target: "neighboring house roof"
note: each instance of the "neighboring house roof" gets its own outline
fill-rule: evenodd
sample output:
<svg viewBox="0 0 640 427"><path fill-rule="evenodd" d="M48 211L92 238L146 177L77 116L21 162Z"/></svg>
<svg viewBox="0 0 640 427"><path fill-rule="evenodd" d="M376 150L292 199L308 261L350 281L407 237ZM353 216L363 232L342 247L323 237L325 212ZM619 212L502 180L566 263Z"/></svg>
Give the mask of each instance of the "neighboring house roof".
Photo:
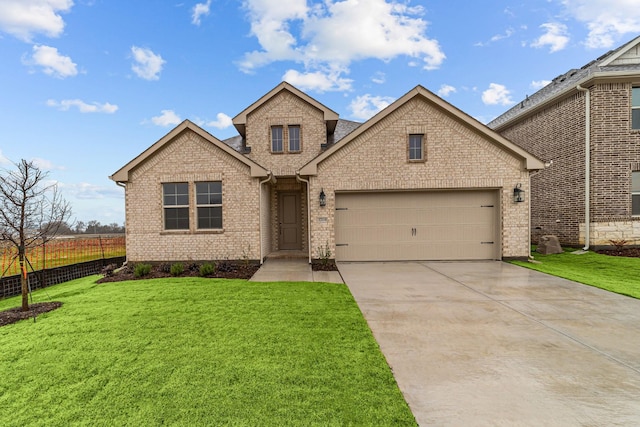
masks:
<svg viewBox="0 0 640 427"><path fill-rule="evenodd" d="M577 85L586 86L590 85L591 81L600 78L623 78L633 76L640 76L640 37L637 37L628 43L608 52L578 69L573 69L555 78L546 86L520 102L500 116L490 122L488 126L493 129L501 129L511 122L529 115L562 98L577 93Z"/></svg>
<svg viewBox="0 0 640 427"><path fill-rule="evenodd" d="M300 171L300 175L317 175L317 165L352 141L415 97L421 97L437 108L488 139L501 148L508 151L524 160L526 168L530 170L543 169L545 164L539 159L524 150L481 123L423 87L419 85L410 91L351 132L337 143L302 167Z"/></svg>
<svg viewBox="0 0 640 427"><path fill-rule="evenodd" d="M338 120L338 114L303 92L286 82L282 82L270 91L233 118L233 123L240 134L244 137L246 130L245 128L248 115L260 107L279 93L283 91L287 91L302 99L323 112L328 134L334 133Z"/></svg>
<svg viewBox="0 0 640 427"><path fill-rule="evenodd" d="M186 130L190 130L233 157L250 167L252 177L267 177L269 172L265 169L247 157L239 153L232 148L190 121L185 119L183 122L166 135L109 177L111 179L116 182L128 182L130 171L150 157L165 145Z"/></svg>

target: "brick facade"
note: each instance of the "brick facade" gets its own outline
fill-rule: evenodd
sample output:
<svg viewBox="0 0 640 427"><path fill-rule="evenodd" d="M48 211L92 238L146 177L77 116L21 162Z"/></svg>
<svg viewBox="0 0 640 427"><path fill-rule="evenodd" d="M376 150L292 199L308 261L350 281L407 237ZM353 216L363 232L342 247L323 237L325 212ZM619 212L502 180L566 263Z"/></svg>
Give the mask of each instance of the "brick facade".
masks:
<svg viewBox="0 0 640 427"><path fill-rule="evenodd" d="M499 194L499 258L523 258L529 255L529 196L524 203L513 203L513 187L518 184L529 194L529 170L543 167L541 162L421 87L414 89L360 129L366 130L349 134L328 149L326 145L338 120L338 115L284 82L235 118L234 122L244 140L238 153L187 120L112 176L114 181L126 184L127 254L130 261L173 261L239 259L259 260L271 252L282 249L280 194L297 195L299 201L300 249L313 258L320 258L319 248L328 244L330 252L335 255L334 224L335 193L343 191L430 190L496 190ZM222 230L197 230L194 183L200 181L222 181ZM190 230L172 231L164 229L162 183L188 182L190 196ZM289 153L287 135L284 131L284 153L271 153L271 126L301 126L301 152ZM424 161L409 161L407 155L408 134L424 134ZM318 196L322 189L327 197L326 207L319 207ZM317 173L301 173L310 164L317 165Z"/></svg>
<svg viewBox="0 0 640 427"><path fill-rule="evenodd" d="M585 127L586 93L575 90L566 97L522 118L514 120L497 129L507 138L545 161L554 161L549 168L532 175L532 234L534 243L541 234L556 234L564 245L576 246L585 244ZM595 247L612 245L610 240L624 239L634 244L640 244L640 227L636 224L640 219L631 216L631 171L640 170L640 131L631 130L630 121L632 82L597 82L589 87L591 101L590 128L590 244Z"/></svg>

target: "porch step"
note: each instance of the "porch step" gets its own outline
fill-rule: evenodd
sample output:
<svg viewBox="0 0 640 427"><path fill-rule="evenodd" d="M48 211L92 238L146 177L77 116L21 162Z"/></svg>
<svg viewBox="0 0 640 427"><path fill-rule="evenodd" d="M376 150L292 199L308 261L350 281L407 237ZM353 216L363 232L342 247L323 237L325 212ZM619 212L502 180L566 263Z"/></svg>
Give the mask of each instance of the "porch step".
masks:
<svg viewBox="0 0 640 427"><path fill-rule="evenodd" d="M266 259L308 259L308 253L304 251L298 250L280 250L269 253L267 256L266 254Z"/></svg>

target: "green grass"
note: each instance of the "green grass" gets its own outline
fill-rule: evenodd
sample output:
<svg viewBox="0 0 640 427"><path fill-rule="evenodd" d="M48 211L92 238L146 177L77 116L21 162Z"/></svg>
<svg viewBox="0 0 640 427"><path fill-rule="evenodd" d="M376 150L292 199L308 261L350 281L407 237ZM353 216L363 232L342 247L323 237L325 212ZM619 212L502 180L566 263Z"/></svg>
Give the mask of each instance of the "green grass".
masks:
<svg viewBox="0 0 640 427"><path fill-rule="evenodd" d="M514 264L599 288L640 299L640 258L617 257L604 255L591 252L579 255L571 253L576 249L565 249L564 254L542 255L534 252L534 257L539 263L513 261Z"/></svg>
<svg viewBox="0 0 640 427"><path fill-rule="evenodd" d="M190 278L155 279L97 285L93 276L35 292L34 302L51 299L64 302L62 308L39 317L0 328L0 426L137 425L207 425L262 426L352 425L357 426L416 425L378 346L346 286L323 283L256 283L243 281ZM17 298L0 301L0 310L19 305Z"/></svg>

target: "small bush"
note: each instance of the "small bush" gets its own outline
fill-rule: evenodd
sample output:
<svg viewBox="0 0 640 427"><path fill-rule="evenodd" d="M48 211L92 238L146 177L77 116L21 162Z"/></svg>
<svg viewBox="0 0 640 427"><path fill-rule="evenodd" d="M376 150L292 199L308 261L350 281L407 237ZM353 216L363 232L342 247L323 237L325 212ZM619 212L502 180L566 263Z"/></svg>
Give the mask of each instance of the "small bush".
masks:
<svg viewBox="0 0 640 427"><path fill-rule="evenodd" d="M173 276L177 276L181 275L184 271L184 264L182 263L174 263L173 265L172 263L170 270L170 274Z"/></svg>
<svg viewBox="0 0 640 427"><path fill-rule="evenodd" d="M215 264L209 263L205 263L200 266L199 270L199 274L202 278L203 277L209 276L214 274L216 269Z"/></svg>
<svg viewBox="0 0 640 427"><path fill-rule="evenodd" d="M158 266L159 271L160 271L163 273L169 274L171 271L171 264L167 263L163 263Z"/></svg>
<svg viewBox="0 0 640 427"><path fill-rule="evenodd" d="M142 263L140 264L136 264L134 268L134 277L138 278L146 276L150 274L152 267L150 264L146 264Z"/></svg>

